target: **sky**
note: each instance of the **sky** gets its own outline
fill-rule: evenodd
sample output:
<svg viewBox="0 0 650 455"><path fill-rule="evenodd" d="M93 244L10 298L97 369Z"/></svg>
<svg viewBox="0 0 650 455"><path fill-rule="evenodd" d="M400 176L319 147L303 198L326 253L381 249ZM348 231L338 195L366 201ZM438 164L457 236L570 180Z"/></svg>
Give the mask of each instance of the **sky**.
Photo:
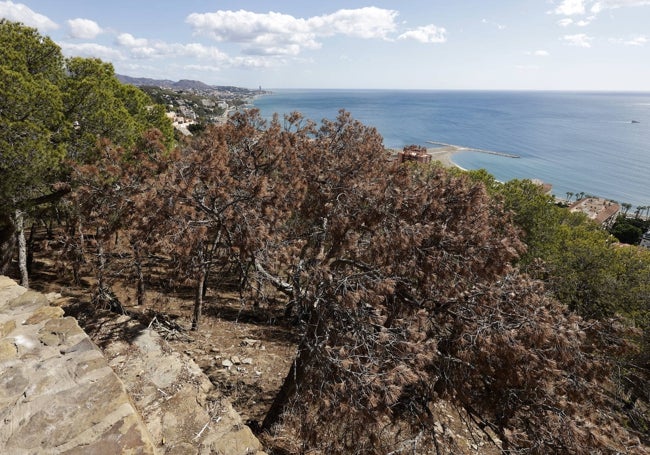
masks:
<svg viewBox="0 0 650 455"><path fill-rule="evenodd" d="M66 56L96 57L113 64L117 74L170 80L193 79L211 84L271 88L432 89L650 91L650 0L407 0L399 1L215 0L0 0L0 17L30 25L59 44Z"/></svg>

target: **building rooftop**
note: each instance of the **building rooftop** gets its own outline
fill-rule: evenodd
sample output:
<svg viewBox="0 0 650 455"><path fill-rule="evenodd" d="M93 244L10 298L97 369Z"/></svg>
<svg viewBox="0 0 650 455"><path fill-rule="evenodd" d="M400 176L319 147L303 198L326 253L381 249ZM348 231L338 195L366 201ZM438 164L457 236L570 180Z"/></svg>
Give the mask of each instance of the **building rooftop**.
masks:
<svg viewBox="0 0 650 455"><path fill-rule="evenodd" d="M588 198L584 198L572 204L568 209L572 212L580 212L584 213L591 219L602 225L607 225L614 220L620 210L620 206L618 203L601 198L589 197Z"/></svg>
<svg viewBox="0 0 650 455"><path fill-rule="evenodd" d="M431 162L431 155L428 153L426 148L421 146L415 145L404 146L403 150L398 153L398 162L414 161L423 163L427 163Z"/></svg>

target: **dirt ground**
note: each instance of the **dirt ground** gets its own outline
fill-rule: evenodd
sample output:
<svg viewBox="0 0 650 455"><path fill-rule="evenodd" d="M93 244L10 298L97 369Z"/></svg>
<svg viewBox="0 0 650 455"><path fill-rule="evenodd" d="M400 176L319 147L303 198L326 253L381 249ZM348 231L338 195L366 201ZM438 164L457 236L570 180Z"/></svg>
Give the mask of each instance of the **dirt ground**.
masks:
<svg viewBox="0 0 650 455"><path fill-rule="evenodd" d="M147 291L147 301L145 306L135 306L135 288L122 286L117 280L112 286L115 295L129 314L147 326L155 329L167 342L169 347L192 358L209 378L218 393L228 398L241 417L253 430L262 422L287 373L295 356L298 341L297 331L286 319L281 301L274 307L253 308L251 302L243 301L237 293L209 289L206 295L202 322L198 331L190 331L194 292L190 289L176 289L169 291L151 288ZM97 310L92 301L92 277L82 277L82 286L72 286L69 274L57 269L53 253L42 252L35 256L30 285L36 290L45 293L58 292L66 299L65 312L76 318L89 335L102 332L96 326L106 320L107 308ZM444 437L452 441L458 454L499 454L498 448L488 443L477 429L470 431L466 418L447 402L442 401L435 404L434 415L441 424L440 430Z"/></svg>
<svg viewBox="0 0 650 455"><path fill-rule="evenodd" d="M254 427L256 422L261 423L288 371L295 354L297 342L296 336L290 325L283 322L281 308L259 308L254 311L250 304L240 302L240 296L225 292L218 293L210 289L206 296L202 322L198 331L190 331L193 302L190 292L164 292L148 290L146 306L135 306L135 290L115 284L112 288L117 297L129 314L158 331L174 350L187 354L199 365L217 389L228 398L243 420ZM86 277L83 281L88 286L74 287L56 271L53 260L47 257L35 259L30 285L33 289L46 293L53 292L61 293L67 302L64 308L68 314L76 317L83 328L92 333L92 326L105 317L105 312L95 312L91 301L90 278Z"/></svg>

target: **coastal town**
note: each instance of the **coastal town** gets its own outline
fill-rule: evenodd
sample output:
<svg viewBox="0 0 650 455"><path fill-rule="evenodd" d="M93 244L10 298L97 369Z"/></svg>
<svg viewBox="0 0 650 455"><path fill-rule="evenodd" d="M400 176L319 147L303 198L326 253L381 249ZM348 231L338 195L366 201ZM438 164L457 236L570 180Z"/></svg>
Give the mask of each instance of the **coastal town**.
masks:
<svg viewBox="0 0 650 455"><path fill-rule="evenodd" d="M121 82L139 87L151 97L153 101L166 107L168 117L172 122L174 128L182 134L188 136L194 131L201 130L208 124L217 124L224 123L227 119L229 114L235 110L248 106L255 97L270 93L260 87L253 89L231 86L215 86L192 80L169 81L146 78L138 78L122 75L116 75Z"/></svg>

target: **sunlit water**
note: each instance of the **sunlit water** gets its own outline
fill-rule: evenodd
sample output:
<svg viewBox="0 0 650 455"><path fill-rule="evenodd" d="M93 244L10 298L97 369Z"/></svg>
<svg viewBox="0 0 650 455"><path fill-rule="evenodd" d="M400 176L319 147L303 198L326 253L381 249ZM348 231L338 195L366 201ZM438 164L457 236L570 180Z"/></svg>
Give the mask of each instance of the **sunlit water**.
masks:
<svg viewBox="0 0 650 455"><path fill-rule="evenodd" d="M460 166L467 169L485 168L501 181L516 178L536 178L552 184L554 195L565 197L567 192L592 194L637 206L650 204L650 93L493 92L465 91L306 90L277 90L271 95L260 97L254 103L264 117L296 111L313 120L334 119L339 109L345 109L365 124L376 127L383 137L386 147L399 148L412 143L431 147L426 141L436 141L520 155L520 160L473 152L466 152L455 155L453 160Z"/></svg>

